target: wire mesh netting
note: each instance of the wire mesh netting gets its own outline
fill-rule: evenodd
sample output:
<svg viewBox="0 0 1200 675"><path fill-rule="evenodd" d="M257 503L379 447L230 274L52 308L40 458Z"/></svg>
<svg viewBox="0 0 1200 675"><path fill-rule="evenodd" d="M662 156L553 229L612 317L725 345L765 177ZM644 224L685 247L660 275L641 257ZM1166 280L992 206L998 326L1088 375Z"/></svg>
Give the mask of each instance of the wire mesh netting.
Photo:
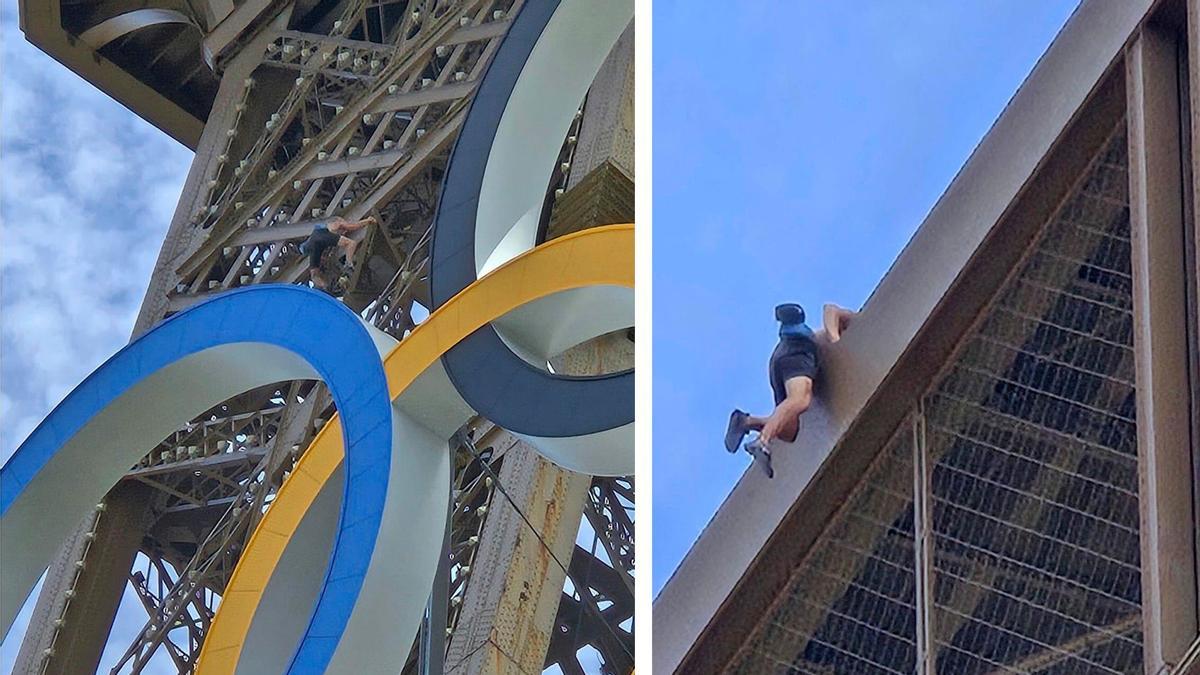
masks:
<svg viewBox="0 0 1200 675"><path fill-rule="evenodd" d="M938 673L1141 673L1140 594L1135 400L1125 135L1117 133L1005 287L926 401L926 435L932 472L934 597L933 638Z"/></svg>
<svg viewBox="0 0 1200 675"><path fill-rule="evenodd" d="M1133 673L1142 671L1137 463L1126 139L1123 122L1000 290L922 401L823 532L730 667L731 673L917 673L917 632L928 625L933 670L950 675L985 673ZM932 546L929 568L916 569L913 500L913 451L923 452L927 463ZM928 605L916 595L918 573L931 581ZM918 419L924 431L914 445L912 425Z"/></svg>
<svg viewBox="0 0 1200 675"><path fill-rule="evenodd" d="M914 541L912 500L913 482L911 434L900 434L878 459L844 507L814 545L812 552L797 570L731 671L740 675L760 673L912 673L916 662Z"/></svg>

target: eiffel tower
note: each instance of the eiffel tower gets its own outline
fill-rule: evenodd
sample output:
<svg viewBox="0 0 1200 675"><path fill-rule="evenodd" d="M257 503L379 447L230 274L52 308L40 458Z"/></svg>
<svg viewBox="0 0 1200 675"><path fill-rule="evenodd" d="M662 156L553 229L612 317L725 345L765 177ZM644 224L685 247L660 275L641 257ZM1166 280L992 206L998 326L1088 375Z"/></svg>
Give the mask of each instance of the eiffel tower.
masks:
<svg viewBox="0 0 1200 675"><path fill-rule="evenodd" d="M479 80L523 5L539 0L157 0L148 3L119 0L22 1L21 22L27 39L196 153L133 332L134 336L207 296L258 283L308 283L307 261L299 247L315 223L332 216L376 220L359 234L357 264L332 292L372 324L401 340L429 313L430 228L447 160ZM333 412L330 396L316 381L274 383L219 404L151 448L84 520L51 565L18 656L16 673L95 672L127 583L146 610L145 625L110 672L139 673L154 661L191 673L212 617L242 549L297 457ZM629 673L633 662L633 478L595 479L559 469L500 427L477 417L457 435L449 569L426 623L402 673L535 672L547 667L578 674L597 659L601 673ZM631 23L599 73L563 141L559 161L549 176L541 227L544 238L633 218L633 27ZM551 359L557 373L594 374L632 367L631 331L602 337ZM546 556L566 565L538 565Z"/></svg>

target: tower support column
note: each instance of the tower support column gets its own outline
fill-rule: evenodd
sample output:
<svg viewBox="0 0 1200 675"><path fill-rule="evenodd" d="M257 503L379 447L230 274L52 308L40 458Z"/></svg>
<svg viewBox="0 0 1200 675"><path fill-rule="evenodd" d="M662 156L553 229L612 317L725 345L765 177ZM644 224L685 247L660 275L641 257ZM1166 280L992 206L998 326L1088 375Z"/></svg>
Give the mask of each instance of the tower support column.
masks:
<svg viewBox="0 0 1200 675"><path fill-rule="evenodd" d="M44 672L94 672L99 663L134 560L150 525L152 491L124 483L112 489L105 499L106 510L89 512L50 565L17 658L15 673L42 673L42 657L48 658ZM132 335L136 337L164 318L168 292L176 282L173 268L179 255L198 246L202 232L192 226L192 217L204 198L204 185L215 175L227 128L235 122L235 105L244 95L247 79L254 72L265 44L254 43L228 64L208 122L205 127L168 232L161 249L154 274Z"/></svg>
<svg viewBox="0 0 1200 675"><path fill-rule="evenodd" d="M133 481L124 481L108 493L101 509L92 512L83 522L48 569L43 588L14 667L16 673L71 674L96 671L123 594L129 571L151 521L148 504L152 489Z"/></svg>
<svg viewBox="0 0 1200 675"><path fill-rule="evenodd" d="M1196 529L1192 477L1196 439L1192 439L1192 393L1197 383L1191 381L1189 343L1196 326L1189 326L1187 239L1184 221L1184 161L1184 121L1181 104L1181 39L1185 32L1152 18L1126 51L1127 118L1128 122L1131 239L1140 498L1143 624L1146 673L1160 673L1175 668L1197 633Z"/></svg>

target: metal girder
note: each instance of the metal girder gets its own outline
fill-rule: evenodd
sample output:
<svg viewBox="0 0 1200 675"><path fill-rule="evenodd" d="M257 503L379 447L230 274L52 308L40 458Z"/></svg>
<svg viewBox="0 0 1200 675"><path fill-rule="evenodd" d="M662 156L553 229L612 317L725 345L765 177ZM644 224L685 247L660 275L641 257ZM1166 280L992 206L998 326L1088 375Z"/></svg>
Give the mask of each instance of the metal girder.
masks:
<svg viewBox="0 0 1200 675"><path fill-rule="evenodd" d="M202 416L152 453L132 473L130 480L154 482L163 512L145 555L163 568L152 588L143 582L140 594L150 615L146 624L113 672L141 668L156 653L166 650L183 673L193 661L207 626L192 599L199 588L211 594L222 590L242 546L298 450L327 415L306 386L299 391L294 384L227 403L213 415ZM381 325L403 333L413 325L408 317L412 300L419 296L428 256L427 238L414 234L427 230L436 198L445 148L452 139L462 115L449 117L453 124L431 127L428 135L408 125L432 107L472 93L469 84L452 82L396 95L380 90L387 116L402 128L409 152L402 162L374 160L368 174L379 179L379 190L363 195L362 203L384 221L377 236L363 245L369 257L389 260L387 277L379 281L361 280L359 286L377 284L389 309L376 315ZM304 269L286 243L307 235L312 225L298 218L292 225L232 230L236 236L217 251L222 267L176 283L164 308L168 313L204 294L192 289L216 290L239 285L297 278ZM486 514L486 506L455 515L455 578L451 583L452 598L464 592L475 539ZM496 41L502 34L498 26L474 31L460 27L455 13L455 28L466 31L454 38L460 60L468 47L481 52L480 40ZM331 138L341 157L356 137L373 149L385 145L386 135L356 129L347 138ZM413 62L411 46L382 46L409 62L409 87L420 86L424 64ZM215 151L215 178L218 183L236 178ZM336 179L336 174L323 179L342 183L329 189L339 198L350 193L352 181ZM195 541L191 556L170 541L173 532ZM477 470L471 488L486 499L490 492ZM493 3L458 3L476 8L476 15L491 17ZM337 90L355 99L341 104L367 106L367 101L343 87ZM308 125L317 123L302 104L295 118ZM273 206L278 213L297 213L299 204ZM315 191L305 202L322 199L334 201L328 193ZM470 58L475 69L486 65L478 52ZM412 115L397 115L396 108L415 107ZM319 161L315 151L298 168ZM176 640L182 626L187 627L188 640ZM298 137L284 140L304 149ZM244 96L242 106L251 106L255 99ZM241 120L235 114L230 127L237 127ZM204 277L216 273L216 286ZM444 79L452 81L454 70L447 70ZM451 624L461 612L452 608ZM325 127L311 129L317 137ZM296 405L302 392L305 404ZM425 57L436 52L430 45Z"/></svg>
<svg viewBox="0 0 1200 675"><path fill-rule="evenodd" d="M555 627L547 652L544 667L558 666L565 674L585 673L579 658L580 651L589 646L601 656L603 674L622 675L631 672L633 667L634 598L633 593L633 478L595 478L590 488L584 514L594 533L590 551L576 544L570 564L571 588L563 593L555 620Z"/></svg>
<svg viewBox="0 0 1200 675"><path fill-rule="evenodd" d="M1141 481L1142 588L1147 672L1155 672L1176 665L1198 631L1197 525L1192 492L1193 453L1200 452L1200 439L1191 438L1197 413L1190 398L1198 383L1191 382L1188 340L1196 331L1188 326L1186 241L1183 166L1191 160L1183 157L1185 121L1181 114L1180 38L1187 29L1151 21L1140 32L1129 46L1125 57L1129 130L1129 208L1132 236L1132 291L1134 310L1134 352L1137 374L1138 468Z"/></svg>

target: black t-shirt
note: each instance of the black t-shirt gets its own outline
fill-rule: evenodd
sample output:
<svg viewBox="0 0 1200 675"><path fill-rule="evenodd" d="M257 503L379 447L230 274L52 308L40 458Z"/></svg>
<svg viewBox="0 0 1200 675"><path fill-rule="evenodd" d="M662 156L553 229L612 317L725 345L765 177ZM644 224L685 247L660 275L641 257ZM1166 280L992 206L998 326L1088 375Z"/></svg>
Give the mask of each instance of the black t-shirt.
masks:
<svg viewBox="0 0 1200 675"><path fill-rule="evenodd" d="M779 405L787 396L786 381L793 378L803 376L816 380L818 368L818 351L816 343L811 335L782 336L771 356L769 367L769 377L775 399L775 404Z"/></svg>

